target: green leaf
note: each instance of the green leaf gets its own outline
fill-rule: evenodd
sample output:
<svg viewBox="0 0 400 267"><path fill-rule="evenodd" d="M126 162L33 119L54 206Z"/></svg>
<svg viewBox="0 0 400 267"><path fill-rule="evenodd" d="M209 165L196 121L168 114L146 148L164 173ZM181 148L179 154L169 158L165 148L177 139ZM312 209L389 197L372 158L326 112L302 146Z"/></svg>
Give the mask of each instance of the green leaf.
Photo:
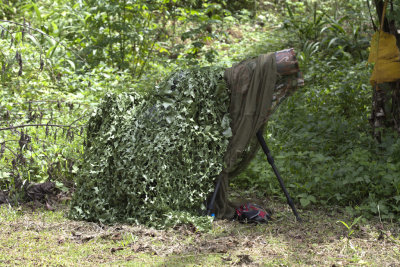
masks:
<svg viewBox="0 0 400 267"><path fill-rule="evenodd" d="M336 221L342 223L347 229L351 229L350 228L344 221Z"/></svg>
<svg viewBox="0 0 400 267"><path fill-rule="evenodd" d="M32 41L32 43L40 49L41 49L41 46L37 39L32 35L29 34L25 36Z"/></svg>
<svg viewBox="0 0 400 267"><path fill-rule="evenodd" d="M37 5L32 1L31 0L31 4L35 12L37 18L40 23L41 23L42 19L41 13Z"/></svg>
<svg viewBox="0 0 400 267"><path fill-rule="evenodd" d="M306 207L310 204L310 200L307 198L302 198L301 197L300 202L302 206L302 207Z"/></svg>
<svg viewBox="0 0 400 267"><path fill-rule="evenodd" d="M46 53L46 57L48 58L52 58L52 55L53 57L55 51L59 44L58 41L56 44L51 47L50 48Z"/></svg>

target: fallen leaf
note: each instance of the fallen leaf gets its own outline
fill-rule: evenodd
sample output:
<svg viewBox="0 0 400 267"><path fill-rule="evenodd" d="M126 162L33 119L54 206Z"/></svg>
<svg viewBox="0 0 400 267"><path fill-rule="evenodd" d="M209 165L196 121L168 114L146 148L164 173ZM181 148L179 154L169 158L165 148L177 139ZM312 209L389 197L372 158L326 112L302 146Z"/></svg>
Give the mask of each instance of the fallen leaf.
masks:
<svg viewBox="0 0 400 267"><path fill-rule="evenodd" d="M222 257L221 259L224 261L232 261L232 259L230 255L226 256L228 257Z"/></svg>
<svg viewBox="0 0 400 267"><path fill-rule="evenodd" d="M52 211L56 210L47 202L46 203L46 209Z"/></svg>
<svg viewBox="0 0 400 267"><path fill-rule="evenodd" d="M125 248L119 247L115 248L111 248L110 251L112 253L116 253L114 252L122 250Z"/></svg>
<svg viewBox="0 0 400 267"><path fill-rule="evenodd" d="M118 241L122 239L122 237L120 233L117 233L111 236L111 240Z"/></svg>
<svg viewBox="0 0 400 267"><path fill-rule="evenodd" d="M238 264L242 265L240 264L245 264L245 265L249 264L253 262L250 257L250 256L246 254L244 254L236 256L240 259L238 263Z"/></svg>

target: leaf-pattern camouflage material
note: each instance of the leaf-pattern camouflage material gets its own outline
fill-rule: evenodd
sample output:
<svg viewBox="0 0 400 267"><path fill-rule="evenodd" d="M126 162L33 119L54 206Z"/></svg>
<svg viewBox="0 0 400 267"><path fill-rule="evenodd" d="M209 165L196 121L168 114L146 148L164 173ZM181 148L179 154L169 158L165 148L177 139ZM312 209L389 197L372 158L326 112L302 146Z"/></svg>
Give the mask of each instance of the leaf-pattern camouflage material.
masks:
<svg viewBox="0 0 400 267"><path fill-rule="evenodd" d="M226 218L233 216L234 209L228 201L228 180L240 172L252 158L258 145L254 140L255 133L262 127L280 103L297 88L298 76L297 60L295 71L288 73L277 73L276 54L270 53L242 62L227 70L219 68L198 68L176 72L155 89L150 96L142 97L136 94L108 95L89 121L85 158L71 206L70 214L72 218L108 223L117 222L128 222L146 224L150 226L163 227L185 222L207 225L210 219L195 216L205 209L204 202L212 191L218 176L223 177L216 204L215 211L217 217Z"/></svg>
<svg viewBox="0 0 400 267"><path fill-rule="evenodd" d="M150 226L163 227L167 218L175 211L188 211L194 214L204 207L205 198L213 189L213 182L224 167L224 156L231 133L228 112L229 102L229 93L223 75L223 69L213 68L198 68L176 72L160 85L148 97L140 97L136 94L108 95L89 121L87 142L84 164L81 168L76 190L73 197L70 213L71 218L108 223L117 222L126 222L146 224Z"/></svg>

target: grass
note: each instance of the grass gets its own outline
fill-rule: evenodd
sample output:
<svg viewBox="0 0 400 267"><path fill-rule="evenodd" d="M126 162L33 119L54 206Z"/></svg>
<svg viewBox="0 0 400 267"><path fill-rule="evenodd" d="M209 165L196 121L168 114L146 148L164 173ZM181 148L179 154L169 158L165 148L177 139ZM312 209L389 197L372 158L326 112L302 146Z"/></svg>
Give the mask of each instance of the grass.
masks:
<svg viewBox="0 0 400 267"><path fill-rule="evenodd" d="M212 232L202 233L187 225L168 230L155 230L141 226L119 225L108 226L87 222L70 221L64 215L67 208L61 205L54 211L26 207L14 208L4 205L0 207L0 265L9 265L91 266L98 265L151 266L216 266L221 265L304 266L317 265L326 266L361 265L376 266L398 266L400 262L400 238L398 225L390 223L381 223L379 218L367 221L362 219L351 228L355 231L349 236L347 228L339 221L344 221L350 226L354 219L338 208L333 207L321 209L313 208L301 211L304 223L297 223L286 204L272 200L264 204L273 210L273 221L266 225L248 225L227 221L215 221Z"/></svg>

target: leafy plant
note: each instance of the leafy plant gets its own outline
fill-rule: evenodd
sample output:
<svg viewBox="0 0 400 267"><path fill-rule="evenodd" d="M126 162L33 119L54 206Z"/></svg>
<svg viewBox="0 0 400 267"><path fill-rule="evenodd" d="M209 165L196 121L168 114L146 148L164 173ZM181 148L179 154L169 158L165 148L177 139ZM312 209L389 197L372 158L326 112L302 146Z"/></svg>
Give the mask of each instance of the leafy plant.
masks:
<svg viewBox="0 0 400 267"><path fill-rule="evenodd" d="M307 54L314 53L316 48L323 52L324 55L330 57L345 57L343 58L355 57L361 59L365 59L367 55L366 49L369 45L369 36L368 31L372 29L367 25L365 18L354 17L355 14L363 14L367 15L365 8L361 8L358 4L341 7L345 9L339 15L337 11L332 12L332 6L325 3L321 3L306 1L305 2L285 3L287 9L288 17L283 24L285 28L296 34L291 38L299 42L304 54L300 52L300 56L306 58ZM355 19L359 23L354 23ZM353 9L357 9L356 13Z"/></svg>
<svg viewBox="0 0 400 267"><path fill-rule="evenodd" d="M297 55L299 59L303 66L308 66L306 65L312 64L312 58L315 58L320 50L320 42L318 42L306 41L303 46L298 55Z"/></svg>
<svg viewBox="0 0 400 267"><path fill-rule="evenodd" d="M355 230L354 231L354 226L356 226L357 225L359 221L363 216L358 216L360 217L355 218L351 224L349 225L343 221L337 221L339 224L339 222L343 224L347 229L348 230L347 235L348 239L349 238L353 235Z"/></svg>
<svg viewBox="0 0 400 267"><path fill-rule="evenodd" d="M316 203L317 202L315 197L313 195L309 195L305 193L304 193L302 194L301 194L297 196L299 199L300 203L303 207L307 207L308 205L312 203Z"/></svg>
<svg viewBox="0 0 400 267"><path fill-rule="evenodd" d="M305 11L306 7L302 2L284 2L287 9L288 17L284 22L284 27L288 29L294 29L296 32L300 41L304 42L307 41L316 41L319 39L320 33L322 29L327 22L325 18L325 14L318 9L317 2L314 3L311 13L305 12L296 12L295 7Z"/></svg>
<svg viewBox="0 0 400 267"><path fill-rule="evenodd" d="M328 50L333 50L332 54L337 57L343 56L350 55L356 58L364 59L367 57L366 48L368 48L370 39L368 34L361 32L361 26L353 23L352 18L347 16L344 16L338 20L335 20L331 18L328 18L330 24L321 30L321 35L324 36L320 43Z"/></svg>

